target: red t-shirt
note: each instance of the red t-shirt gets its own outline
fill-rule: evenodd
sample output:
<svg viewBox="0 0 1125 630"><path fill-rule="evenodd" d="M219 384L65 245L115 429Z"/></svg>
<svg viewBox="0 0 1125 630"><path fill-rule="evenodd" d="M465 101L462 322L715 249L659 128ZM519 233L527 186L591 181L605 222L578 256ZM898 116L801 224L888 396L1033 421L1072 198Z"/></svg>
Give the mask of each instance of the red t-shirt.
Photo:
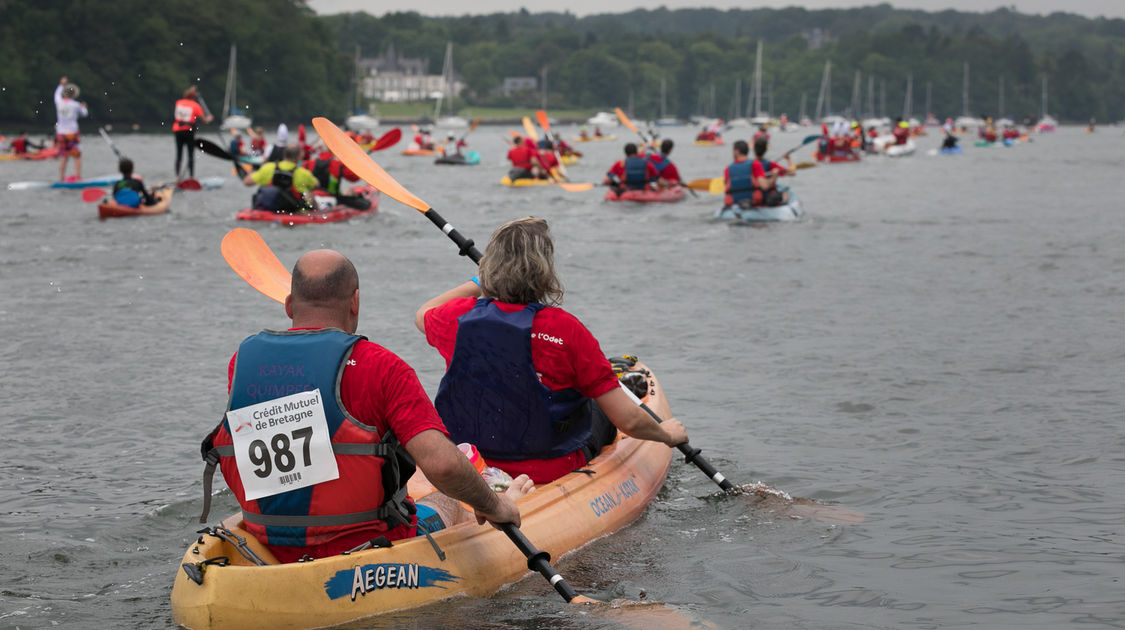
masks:
<svg viewBox="0 0 1125 630"><path fill-rule="evenodd" d="M519 169L526 169L531 170L532 150L526 146L521 144L514 147L508 152L507 157L511 162L513 167Z"/></svg>
<svg viewBox="0 0 1125 630"><path fill-rule="evenodd" d="M675 165L671 161L665 160L663 168L658 172L658 177L662 178L669 182L677 182L681 181L681 177ZM654 153L649 155L649 159L653 160L659 157L659 154Z"/></svg>
<svg viewBox="0 0 1125 630"><path fill-rule="evenodd" d="M176 100L174 111L173 132L189 130L193 128L196 120L204 116L203 110L199 103L192 99L184 99Z"/></svg>
<svg viewBox="0 0 1125 630"><path fill-rule="evenodd" d="M559 163L553 151L547 151L539 151L539 156L541 164L549 170L558 167Z"/></svg>
<svg viewBox="0 0 1125 630"><path fill-rule="evenodd" d="M345 409L362 424L376 427L382 437L388 429L393 431L400 443L404 444L423 431L433 429L449 435L413 369L395 354L375 343L365 340L360 340L354 345L341 379L340 394ZM324 557L337 554L355 547L378 535L386 536L389 541L415 536L416 521L412 518L411 525L401 525L381 533L368 529L346 534L316 547L293 547L271 546L271 550L280 562L293 562L307 554L314 557ZM234 375L235 353L228 366L228 392Z"/></svg>
<svg viewBox="0 0 1125 630"><path fill-rule="evenodd" d="M541 383L552 390L575 388L585 397L595 399L619 386L613 370L595 338L578 319L561 308L548 307L539 311L533 318L531 348L532 361ZM469 311L476 302L476 298L457 298L427 311L424 316L427 342L440 352L448 367L454 351L459 317ZM488 464L506 471L513 476L526 473L537 483L548 483L586 464L586 459L579 450L568 455L552 459L506 460L486 460ZM513 312L523 309L524 305L494 302L502 312Z"/></svg>

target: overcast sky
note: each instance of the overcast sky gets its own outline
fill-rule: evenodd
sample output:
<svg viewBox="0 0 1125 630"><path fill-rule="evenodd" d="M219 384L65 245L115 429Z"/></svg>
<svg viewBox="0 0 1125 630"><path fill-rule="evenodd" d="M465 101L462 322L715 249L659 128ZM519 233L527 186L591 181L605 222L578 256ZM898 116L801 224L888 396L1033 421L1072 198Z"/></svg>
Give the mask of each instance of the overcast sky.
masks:
<svg viewBox="0 0 1125 630"><path fill-rule="evenodd" d="M533 13L559 11L564 8L577 15L587 15L593 13L624 12L637 8L654 8L662 5L671 9L711 7L720 9L737 8L749 9L767 6L778 7L786 6L785 2L756 2L744 0L660 0L646 2L641 0L619 0L609 5L603 0L566 0L562 2L546 2L539 0L471 0L422 0L307 0L308 5L321 14L361 11L379 15L395 11L416 11L429 15L459 15L517 11L522 7ZM1004 2L993 0L890 0L890 4L896 7L937 11L948 9L971 11L989 11L1002 6L1014 7L1022 13L1045 14L1061 10L1091 17L1125 18L1125 0L1011 0ZM879 4L879 2L858 2L854 0L802 0L791 4L813 9L842 8Z"/></svg>

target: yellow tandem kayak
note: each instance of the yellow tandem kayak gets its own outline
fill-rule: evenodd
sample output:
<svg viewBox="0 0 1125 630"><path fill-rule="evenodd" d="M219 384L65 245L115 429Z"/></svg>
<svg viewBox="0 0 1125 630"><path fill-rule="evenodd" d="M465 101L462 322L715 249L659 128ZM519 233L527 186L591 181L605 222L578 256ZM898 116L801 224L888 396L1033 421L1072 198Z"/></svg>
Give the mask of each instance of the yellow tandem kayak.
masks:
<svg viewBox="0 0 1125 630"><path fill-rule="evenodd" d="M502 532L471 519L433 534L434 541L445 554L442 560L425 537L396 541L392 547L376 548L301 563L277 564L271 553L244 529L239 512L190 543L176 574L171 599L174 622L192 629L250 628L295 629L328 626L463 595L485 598L528 574L527 559ZM660 490L670 465L673 450L665 445L622 436L585 467L594 473L573 472L519 499L523 531L532 544L557 558L635 521ZM659 417L671 417L667 401L655 377L639 361L629 374L648 390L643 400ZM434 490L419 472L410 481L410 495L418 499ZM242 542L268 564L259 567L238 550ZM544 597L554 596L544 584Z"/></svg>

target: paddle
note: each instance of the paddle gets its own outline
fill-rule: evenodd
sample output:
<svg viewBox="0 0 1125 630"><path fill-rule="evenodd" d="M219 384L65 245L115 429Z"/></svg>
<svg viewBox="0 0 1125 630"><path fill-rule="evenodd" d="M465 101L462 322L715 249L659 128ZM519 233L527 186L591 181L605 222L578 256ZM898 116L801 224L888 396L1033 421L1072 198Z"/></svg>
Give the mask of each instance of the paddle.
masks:
<svg viewBox="0 0 1125 630"><path fill-rule="evenodd" d="M569 185L557 176L552 169L547 166L537 148L533 150L535 157L551 181L572 192L577 192L594 188L592 183L587 188L585 184ZM529 117L525 116L522 119L522 123L528 138L530 139L537 145L539 140L539 136ZM559 172L565 175L560 159L558 162ZM554 155L558 156L557 151Z"/></svg>
<svg viewBox="0 0 1125 630"><path fill-rule="evenodd" d="M539 124L544 130L548 138L551 142L555 158L559 166L559 171L562 176L567 177L567 174L557 147L558 137L551 134L549 118L544 110L537 110L536 117Z"/></svg>
<svg viewBox="0 0 1125 630"><path fill-rule="evenodd" d="M684 182L683 185L689 189L710 192L711 183L714 178L701 178Z"/></svg>
<svg viewBox="0 0 1125 630"><path fill-rule="evenodd" d="M616 106L614 110L619 120L622 124L636 133L641 139L643 144L647 145L649 140L629 118L622 109Z"/></svg>
<svg viewBox="0 0 1125 630"><path fill-rule="evenodd" d="M262 238L256 231L246 228L233 228L223 238L221 244L221 252L228 265L252 287L273 300L283 304L290 292L291 278L289 271L285 268Z"/></svg>
<svg viewBox="0 0 1125 630"><path fill-rule="evenodd" d="M124 157L113 142L109 136L105 128L100 126L98 129L99 133L108 144L115 154L119 160L124 159Z"/></svg>
<svg viewBox="0 0 1125 630"><path fill-rule="evenodd" d="M477 128L482 122L483 118L477 118L472 121L469 127L466 131L458 141L458 143L463 142L471 132Z"/></svg>
<svg viewBox="0 0 1125 630"><path fill-rule="evenodd" d="M782 154L783 156L787 156L791 154L795 151L810 143L816 141L824 136L821 134L813 134L805 137L801 143L791 149L787 151Z"/></svg>
<svg viewBox="0 0 1125 630"><path fill-rule="evenodd" d="M89 203L98 202L105 198L110 193L107 190L99 188L90 187L82 190L82 201Z"/></svg>
<svg viewBox="0 0 1125 630"><path fill-rule="evenodd" d="M216 144L204 138L197 138L195 142L198 147L205 153L212 156L231 161L239 178L244 178L246 174L242 165L235 156L231 155L227 150Z"/></svg>
<svg viewBox="0 0 1125 630"><path fill-rule="evenodd" d="M368 151L369 152L379 151L390 147L398 143L402 136L402 130L396 127L388 131L379 138Z"/></svg>

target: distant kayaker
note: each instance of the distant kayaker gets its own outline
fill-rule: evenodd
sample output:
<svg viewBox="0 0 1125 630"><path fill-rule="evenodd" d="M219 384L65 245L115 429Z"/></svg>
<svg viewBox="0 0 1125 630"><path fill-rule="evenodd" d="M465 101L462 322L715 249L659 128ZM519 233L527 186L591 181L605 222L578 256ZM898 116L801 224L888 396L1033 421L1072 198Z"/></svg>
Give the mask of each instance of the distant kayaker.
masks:
<svg viewBox="0 0 1125 630"><path fill-rule="evenodd" d="M43 150L43 145L34 143L29 140L26 130L20 130L16 138L10 140L10 150L14 155L23 156L28 155L31 149L39 150Z"/></svg>
<svg viewBox="0 0 1125 630"><path fill-rule="evenodd" d="M209 471L216 462L241 508L245 527L282 562L293 562L307 554L315 559L342 553L381 536L391 541L417 536L417 521L433 514L409 498L405 485L417 466L437 489L473 508L479 522L520 524L520 514L511 496L494 492L448 437L446 429L413 370L401 358L381 346L355 334L359 316L359 286L357 270L347 258L332 250L316 250L303 255L293 267L291 293L285 300L285 314L293 321L289 331L263 331L244 340L228 366L229 413L202 443ZM526 478L513 481L526 490Z"/></svg>
<svg viewBox="0 0 1125 630"><path fill-rule="evenodd" d="M547 172L554 173L559 172L560 164L553 143L547 139L540 140L540 147L537 152L541 168Z"/></svg>
<svg viewBox="0 0 1125 630"><path fill-rule="evenodd" d="M194 178L195 132L200 119L209 124L214 118L210 115L205 113L198 100L197 86L192 85L182 93L182 98L176 101L174 108L174 119L172 127L175 137L176 149L175 170L178 180L182 172L181 168L183 154L186 149L187 159L188 177Z"/></svg>
<svg viewBox="0 0 1125 630"><path fill-rule="evenodd" d="M614 163L607 173L603 183L615 187L620 191L627 190L644 190L657 183L660 179L660 175L652 161L638 155L638 147L633 143L627 143L624 148L625 158Z"/></svg>
<svg viewBox="0 0 1125 630"><path fill-rule="evenodd" d="M467 146L467 142L465 142L464 138L458 139L456 137L453 133L449 133L443 146L443 154L448 156L453 155L461 156L462 154L463 148Z"/></svg>
<svg viewBox="0 0 1125 630"><path fill-rule="evenodd" d="M648 154L648 159L653 165L658 175L658 181L662 181L669 186L681 183L681 177L675 165L670 161L669 156L674 146L672 139L664 139L661 143L659 152L653 152Z"/></svg>
<svg viewBox="0 0 1125 630"><path fill-rule="evenodd" d="M269 147L264 152L266 162L276 162L281 160L285 157L288 144L288 126L284 123L280 123L277 128L275 138L275 142ZM300 152L298 152L298 159L300 156ZM300 149L299 145L293 145L298 147Z"/></svg>
<svg viewBox="0 0 1125 630"><path fill-rule="evenodd" d="M234 156L238 157L244 155L244 144L240 133L236 130L232 130L232 138L229 144L229 152Z"/></svg>
<svg viewBox="0 0 1125 630"><path fill-rule="evenodd" d="M56 143L59 153L60 160L59 169L59 181L66 181L66 167L70 158L74 157L75 171L74 180L81 180L81 161L80 139L78 119L89 115L85 102L76 101L80 91L77 85L68 84L68 79L64 76L55 90L54 99L57 114L56 131Z"/></svg>
<svg viewBox="0 0 1125 630"><path fill-rule="evenodd" d="M256 171L245 176L243 183L248 186L256 185L260 187L253 197L253 209L267 210L275 212L292 212L311 209L311 205L305 199L305 195L316 189L319 184L317 177L304 167L299 166L302 150L300 146L295 144L285 147L283 159L276 162L266 162Z"/></svg>
<svg viewBox="0 0 1125 630"><path fill-rule="evenodd" d="M247 133L251 136L250 147L250 154L256 156L265 156L266 141L263 127L259 126L255 128L247 128Z"/></svg>
<svg viewBox="0 0 1125 630"><path fill-rule="evenodd" d="M688 440L683 424L671 417L658 424L623 392L611 366L593 335L578 319L560 307L564 291L554 268L554 247L546 220L527 216L504 224L494 232L481 261L477 278L430 299L417 310L415 324L448 365L434 403L454 440L474 443L488 464L514 475L526 474L537 483L548 483L584 465L615 439L618 428L628 436L675 446Z"/></svg>
<svg viewBox="0 0 1125 630"><path fill-rule="evenodd" d="M756 142L760 138L764 138L768 142L770 138L770 134L768 133L766 125L759 125L758 131L752 136L752 141Z"/></svg>
<svg viewBox="0 0 1125 630"><path fill-rule="evenodd" d="M511 168L508 175L512 181L519 179L527 179L535 177L532 172L533 160L535 160L535 149L526 144L521 136L517 135L513 137L513 147L508 151L507 158L511 164Z"/></svg>
<svg viewBox="0 0 1125 630"><path fill-rule="evenodd" d="M896 145L905 145L909 141L910 135L910 131L909 124L900 118L898 118L892 132Z"/></svg>
<svg viewBox="0 0 1125 630"><path fill-rule="evenodd" d="M123 178L115 182L111 191L115 202L120 205L136 208L142 204L147 205L154 205L157 201L154 195L147 191L142 181L133 176L134 166L132 160L123 157L119 162L119 172Z"/></svg>

